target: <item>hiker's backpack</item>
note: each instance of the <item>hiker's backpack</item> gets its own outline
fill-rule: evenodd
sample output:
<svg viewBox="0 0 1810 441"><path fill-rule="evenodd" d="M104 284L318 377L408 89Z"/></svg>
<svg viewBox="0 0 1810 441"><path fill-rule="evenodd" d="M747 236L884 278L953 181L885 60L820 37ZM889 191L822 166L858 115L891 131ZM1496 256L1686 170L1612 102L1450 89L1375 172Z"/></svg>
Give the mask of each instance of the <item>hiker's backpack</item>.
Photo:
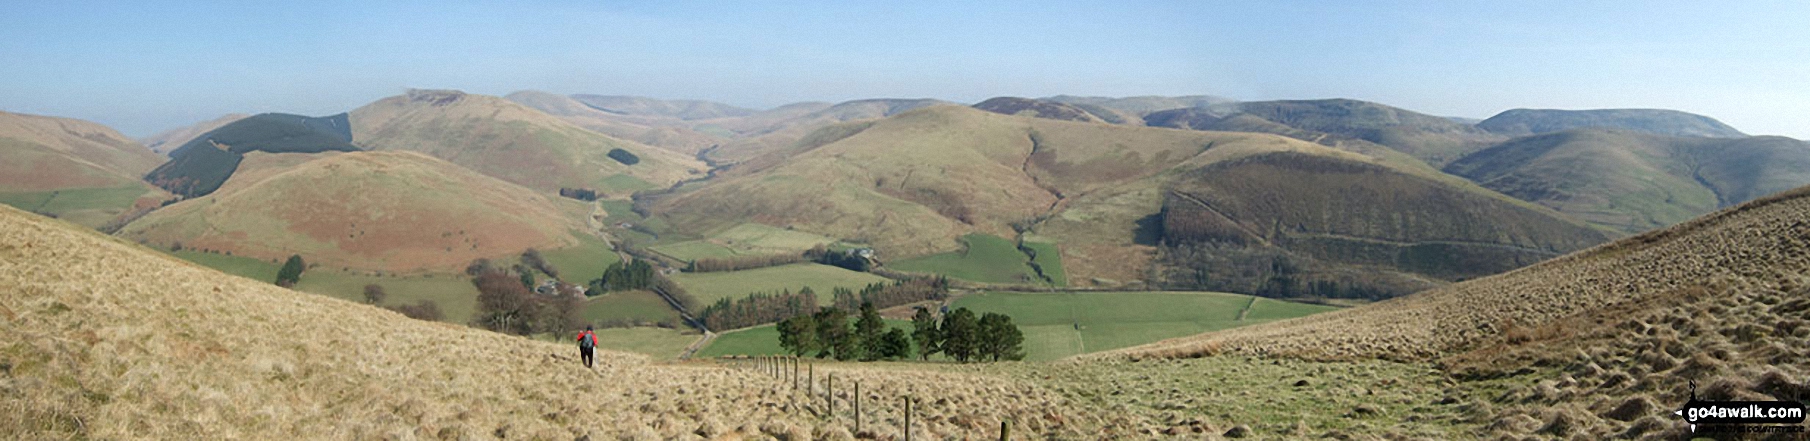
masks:
<svg viewBox="0 0 1810 441"><path fill-rule="evenodd" d="M583 336L580 341L580 347L584 349L591 349L595 347L596 342L594 333L589 332L585 332Z"/></svg>

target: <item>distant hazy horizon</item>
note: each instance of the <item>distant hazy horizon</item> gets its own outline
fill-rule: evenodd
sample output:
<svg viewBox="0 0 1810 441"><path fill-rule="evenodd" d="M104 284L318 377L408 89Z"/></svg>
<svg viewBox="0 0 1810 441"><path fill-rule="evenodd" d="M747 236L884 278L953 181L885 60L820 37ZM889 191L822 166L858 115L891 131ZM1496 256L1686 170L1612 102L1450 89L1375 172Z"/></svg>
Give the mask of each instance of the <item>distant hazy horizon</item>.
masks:
<svg viewBox="0 0 1810 441"><path fill-rule="evenodd" d="M1483 5L1432 3L1059 2L1032 7L941 2L804 3L551 1L498 4L327 1L297 5L150 1L142 2L25 2L0 8L0 110L88 119L139 137L232 113L284 112L316 115L343 112L410 88L448 88L498 96L521 90L708 100L757 109L804 101L834 102L866 98L933 98L970 103L996 96L1216 95L1241 100L1347 98L1378 102L1434 115L1481 118L1512 108L1666 108L1711 116L1750 134L1810 138L1810 41L1810 3L1546 2Z"/></svg>

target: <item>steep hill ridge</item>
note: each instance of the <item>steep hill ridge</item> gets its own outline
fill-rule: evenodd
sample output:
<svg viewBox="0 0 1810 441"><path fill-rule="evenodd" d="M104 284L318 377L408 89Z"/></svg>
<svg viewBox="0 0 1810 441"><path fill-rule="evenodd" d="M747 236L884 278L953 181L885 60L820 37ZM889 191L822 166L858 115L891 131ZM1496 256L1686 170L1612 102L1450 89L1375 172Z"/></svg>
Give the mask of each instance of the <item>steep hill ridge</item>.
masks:
<svg viewBox="0 0 1810 441"><path fill-rule="evenodd" d="M1317 359L1373 358L1427 360L1461 352L1515 328L1537 328L1575 315L1615 308L1693 288L1764 287L1789 291L1805 285L1803 268L1810 267L1810 198L1810 186L1753 201L1665 229L1650 232L1510 272L1361 307L1298 319L1161 342L1122 351L1133 356L1192 356L1221 353L1284 355Z"/></svg>
<svg viewBox="0 0 1810 441"><path fill-rule="evenodd" d="M1537 109L1510 109L1478 123L1477 127L1493 132L1510 136L1522 136L1585 128L1621 129L1659 135L1724 138L1740 138L1748 135L1711 117L1672 110L1658 109L1601 109L1579 110Z"/></svg>
<svg viewBox="0 0 1810 441"><path fill-rule="evenodd" d="M1810 143L1779 137L1709 138L1664 136L1623 130L1577 129L1514 139L1451 163L1444 171L1473 180L1486 187L1566 213L1610 231L1631 234L1671 225L1738 203L1810 183Z"/></svg>
<svg viewBox="0 0 1810 441"><path fill-rule="evenodd" d="M793 407L812 399L785 382L749 369L651 364L642 356L600 350L596 371L583 368L569 343L553 344L447 324L415 321L375 307L283 289L267 283L229 276L60 222L0 206L0 326L8 338L0 356L0 438L477 438L501 436L540 439L593 438L668 439L693 436L734 439L780 436L794 439L848 437L847 419L825 420ZM1132 436L1127 418L1088 407L1028 382L983 375L818 365L816 375L836 374L838 385L860 380L863 392L889 398L910 394L921 398L913 430L919 437L991 437L1002 419L1015 419L1023 430L1063 437ZM872 416L862 428L877 433L899 433L901 424L888 401L867 401Z"/></svg>
<svg viewBox="0 0 1810 441"><path fill-rule="evenodd" d="M531 247L557 248L575 243L569 232L581 226L549 196L470 171L442 160L414 152L359 152L319 155L253 153L247 156L245 168L216 193L168 206L125 226L120 236L165 246L175 243L269 261L300 253L310 262L335 267L404 272L430 270L453 272L475 258L506 256Z"/></svg>

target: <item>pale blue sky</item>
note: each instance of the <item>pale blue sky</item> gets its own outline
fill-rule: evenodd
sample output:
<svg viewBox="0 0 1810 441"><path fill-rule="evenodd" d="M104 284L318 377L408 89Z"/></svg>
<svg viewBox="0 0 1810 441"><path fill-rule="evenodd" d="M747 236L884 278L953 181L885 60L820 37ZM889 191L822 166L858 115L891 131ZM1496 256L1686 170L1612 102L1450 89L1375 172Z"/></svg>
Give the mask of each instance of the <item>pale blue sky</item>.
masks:
<svg viewBox="0 0 1810 441"><path fill-rule="evenodd" d="M8 0L0 8L0 110L97 120L136 137L233 112L338 113L411 88L451 88L496 95L522 90L705 99L752 107L876 97L926 97L972 102L994 96L1212 94L1247 100L1343 97L1376 101L1433 114L1482 118L1509 108L1667 107L1710 115L1750 133L1810 138L1810 2L1447 2L1195 2L1092 1L985 4L963 1L787 2L580 1L498 2L313 1L286 6L257 2L111 2Z"/></svg>

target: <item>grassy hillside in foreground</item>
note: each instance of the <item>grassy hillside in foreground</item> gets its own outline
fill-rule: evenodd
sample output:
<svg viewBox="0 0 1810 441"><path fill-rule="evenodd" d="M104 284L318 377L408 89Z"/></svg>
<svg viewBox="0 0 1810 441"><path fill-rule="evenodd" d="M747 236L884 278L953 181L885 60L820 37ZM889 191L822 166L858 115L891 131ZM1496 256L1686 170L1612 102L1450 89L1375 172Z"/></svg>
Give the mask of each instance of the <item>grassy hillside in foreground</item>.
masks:
<svg viewBox="0 0 1810 441"><path fill-rule="evenodd" d="M890 282L885 278L867 273L851 271L837 267L812 263L799 263L788 265L730 272L678 273L668 276L704 305L710 305L721 299L739 299L755 292L775 293L785 289L795 293L808 286L814 291L820 305L829 305L833 299L832 288L841 287L856 291L872 283Z"/></svg>
<svg viewBox="0 0 1810 441"><path fill-rule="evenodd" d="M668 439L700 433L710 437L848 438L848 417L825 419L779 406L808 400L779 387L780 382L751 371L707 365L652 365L645 356L605 351L595 372L581 367L571 343L550 343L445 324L414 321L370 306L296 292L210 270L68 224L0 206L0 296L0 332L10 337L0 351L7 381L0 385L0 438L267 438L476 437ZM916 396L923 400L913 411L947 418L914 418L914 437L988 437L1004 418L1024 422L1022 429L1059 437L1128 436L1152 424L1148 419L1118 419L1023 379L930 370L871 370L858 365L818 366L881 397ZM871 401L863 428L881 433L901 433L898 407Z"/></svg>
<svg viewBox="0 0 1810 441"><path fill-rule="evenodd" d="M324 267L401 272L457 272L475 258L515 255L530 247L551 250L579 244L570 234L581 226L549 197L467 170L450 163L414 152L359 152L321 156L253 153L246 163L270 162L270 166L253 166L213 194L168 206L137 220L120 231L120 236L165 247L173 243L263 260L284 259L295 253Z"/></svg>
<svg viewBox="0 0 1810 441"><path fill-rule="evenodd" d="M1086 292L1040 293L988 292L958 298L952 306L970 308L978 313L995 312L1010 315L1026 336L1025 347L1028 360L1051 360L1081 354L1134 346L1166 339L1308 315L1336 309L1331 307L1304 304L1233 294L1202 292Z"/></svg>

